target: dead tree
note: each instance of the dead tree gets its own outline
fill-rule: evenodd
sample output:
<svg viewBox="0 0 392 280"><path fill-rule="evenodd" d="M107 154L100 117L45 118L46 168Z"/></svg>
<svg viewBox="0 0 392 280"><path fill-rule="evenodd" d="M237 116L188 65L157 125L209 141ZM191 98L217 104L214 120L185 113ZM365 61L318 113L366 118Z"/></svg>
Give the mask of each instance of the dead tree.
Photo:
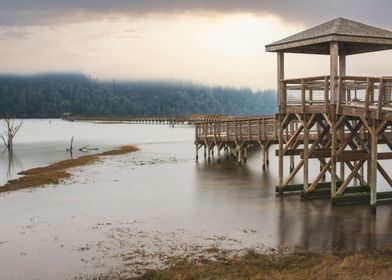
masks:
<svg viewBox="0 0 392 280"><path fill-rule="evenodd" d="M8 152L12 152L13 146L13 140L18 131L22 125L23 121L19 121L21 122L18 124L14 124L16 123L8 118L5 118L4 121L5 125L5 129L2 133L1 131L0 137L3 141L8 151Z"/></svg>

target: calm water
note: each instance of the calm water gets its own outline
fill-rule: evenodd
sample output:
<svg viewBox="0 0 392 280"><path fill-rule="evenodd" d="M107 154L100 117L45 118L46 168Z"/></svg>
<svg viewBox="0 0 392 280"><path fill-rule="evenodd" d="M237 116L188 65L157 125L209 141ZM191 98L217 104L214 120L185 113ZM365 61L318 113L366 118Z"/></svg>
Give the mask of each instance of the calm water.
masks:
<svg viewBox="0 0 392 280"><path fill-rule="evenodd" d="M128 275L144 267L159 267L167 256L183 254L197 256L212 246L235 250L273 246L300 246L313 249L326 250L337 248L352 250L377 247L381 248L392 245L392 204L379 205L375 214L370 213L368 205L330 207L330 200L320 199L301 201L298 195L276 196L274 190L277 174L277 160L271 156L270 168L265 172L261 171L260 153L252 153L247 164L239 168L233 161L223 160L222 164L194 162L193 127L179 126L172 128L162 125L70 123L59 120L27 120L16 138L14 160L9 163L7 153L1 154L0 162L1 166L0 182L15 177L18 171L46 164L70 157L65 151L71 137L75 137L74 148L88 146L106 150L125 144L136 144L141 150L132 154L106 158L99 164L73 169L74 178L57 186L0 194L0 274L2 279L67 279L83 275L91 275L116 270ZM318 173L315 164L311 174Z"/></svg>

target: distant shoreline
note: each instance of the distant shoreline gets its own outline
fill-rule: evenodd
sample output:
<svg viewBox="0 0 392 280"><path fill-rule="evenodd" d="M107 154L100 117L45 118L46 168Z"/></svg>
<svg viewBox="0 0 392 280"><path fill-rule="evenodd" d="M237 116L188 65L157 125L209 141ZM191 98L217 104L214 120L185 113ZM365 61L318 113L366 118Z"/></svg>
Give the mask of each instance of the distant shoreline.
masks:
<svg viewBox="0 0 392 280"><path fill-rule="evenodd" d="M8 181L6 184L0 187L0 193L36 187L42 187L49 184L59 184L63 180L70 178L73 175L67 169L92 164L98 162L102 156L112 156L126 154L134 152L138 150L138 148L134 146L129 145L120 147L120 148L96 154L82 156L78 158L60 161L43 167L34 168L17 173L24 176Z"/></svg>

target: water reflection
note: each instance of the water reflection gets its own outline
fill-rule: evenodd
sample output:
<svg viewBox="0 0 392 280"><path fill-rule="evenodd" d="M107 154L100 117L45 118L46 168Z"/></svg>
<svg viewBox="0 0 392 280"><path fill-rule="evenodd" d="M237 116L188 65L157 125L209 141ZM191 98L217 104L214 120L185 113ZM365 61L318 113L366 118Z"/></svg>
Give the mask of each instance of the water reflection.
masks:
<svg viewBox="0 0 392 280"><path fill-rule="evenodd" d="M0 166L4 166L3 170L5 170L7 180L15 177L15 173L22 168L22 163L18 158L15 152L4 149L0 154Z"/></svg>
<svg viewBox="0 0 392 280"><path fill-rule="evenodd" d="M231 207L238 210L237 213L230 212L233 216L232 223L242 219L248 219L260 232L259 236L265 244L264 236L272 236L272 240L266 241L272 245L279 245L287 247L298 246L310 249L330 250L335 249L341 249L349 251L355 251L363 249L380 248L392 245L392 221L388 218L392 213L391 204L379 204L376 212L371 211L367 204L332 206L329 199L312 199L302 200L298 193L288 194L281 196L276 195L274 188L276 180L276 171L270 168L263 172L257 168L260 168L258 153L254 153L250 159L249 163L239 168L235 162L223 160L221 164L213 162L209 164L202 162L196 165L198 192L199 199L206 202L213 200L216 207ZM252 215L259 216L258 220L252 220Z"/></svg>

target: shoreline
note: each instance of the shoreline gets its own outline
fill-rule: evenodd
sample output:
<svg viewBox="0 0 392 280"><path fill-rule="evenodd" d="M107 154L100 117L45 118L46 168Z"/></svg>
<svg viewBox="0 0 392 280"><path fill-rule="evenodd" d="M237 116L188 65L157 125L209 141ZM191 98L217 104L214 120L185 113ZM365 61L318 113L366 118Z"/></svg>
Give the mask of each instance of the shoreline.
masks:
<svg viewBox="0 0 392 280"><path fill-rule="evenodd" d="M42 187L49 184L53 184L56 185L62 181L71 177L73 173L67 172L70 168L88 165L99 162L102 156L113 156L131 153L139 150L137 147L129 145L125 146L121 146L120 148L96 154L87 155L74 159L63 160L43 167L34 168L19 172L18 175L23 175L22 177L8 181L7 183L0 187L0 193L3 193L17 190L38 187Z"/></svg>
<svg viewBox="0 0 392 280"><path fill-rule="evenodd" d="M181 257L172 259L167 268L148 270L140 276L129 278L113 275L113 279L132 279L136 280L159 279L163 280L178 279L278 279L388 279L392 273L392 269L390 265L392 261L392 253L391 249L353 252L336 251L328 252L320 252L297 248L293 250L282 249L273 249L264 253L259 253L249 249L245 254L231 257L227 257L225 252L218 252L214 260L208 259L197 260Z"/></svg>

